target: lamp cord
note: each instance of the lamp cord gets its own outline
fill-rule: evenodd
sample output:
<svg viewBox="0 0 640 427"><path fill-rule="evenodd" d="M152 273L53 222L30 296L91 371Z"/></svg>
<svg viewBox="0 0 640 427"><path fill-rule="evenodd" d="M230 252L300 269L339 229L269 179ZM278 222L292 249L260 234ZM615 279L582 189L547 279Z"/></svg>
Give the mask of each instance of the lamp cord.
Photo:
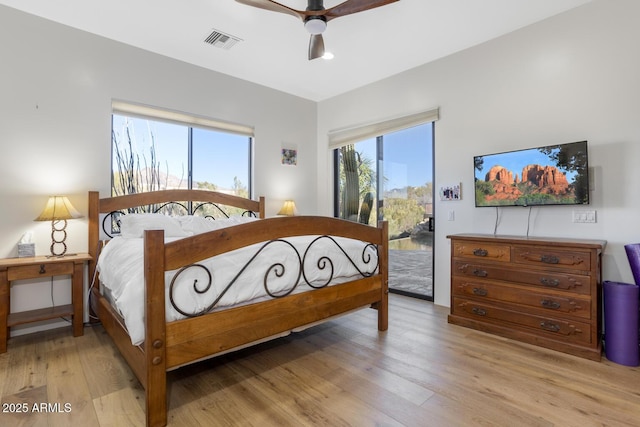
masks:
<svg viewBox="0 0 640 427"><path fill-rule="evenodd" d="M87 307L90 308L90 304L91 292L95 284L97 277L97 258L95 261L96 265L93 272L93 276L87 293ZM96 250L96 257L98 257L101 251L101 244L103 248L106 243L107 242L99 240ZM89 319L99 320L98 317L91 314L91 310L89 310Z"/></svg>
<svg viewBox="0 0 640 427"><path fill-rule="evenodd" d="M90 307L90 300L91 292L94 286L97 276L97 268L98 267L94 268L93 276L87 293L87 307ZM98 317L91 314L91 310L89 310L89 317L92 319L99 320L99 318Z"/></svg>

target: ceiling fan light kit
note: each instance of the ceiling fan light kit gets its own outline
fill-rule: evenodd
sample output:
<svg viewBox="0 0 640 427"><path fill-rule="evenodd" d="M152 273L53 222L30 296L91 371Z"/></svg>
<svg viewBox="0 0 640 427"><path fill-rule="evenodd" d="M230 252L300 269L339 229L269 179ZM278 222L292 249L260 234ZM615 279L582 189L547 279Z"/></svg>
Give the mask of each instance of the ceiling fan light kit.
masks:
<svg viewBox="0 0 640 427"><path fill-rule="evenodd" d="M317 16L312 16L307 19L304 24L305 28L310 34L315 35L322 34L326 28L327 24L323 17Z"/></svg>
<svg viewBox="0 0 640 427"><path fill-rule="evenodd" d="M247 5L275 12L288 14L296 17L303 21L305 28L311 35L310 39L308 56L309 60L319 58L323 56L325 52L322 34L325 30L328 22L332 19L347 15L364 11L382 6L399 1L400 0L348 0L328 9L324 9L323 0L308 0L307 7L304 11L294 9L272 0L235 0L238 2Z"/></svg>

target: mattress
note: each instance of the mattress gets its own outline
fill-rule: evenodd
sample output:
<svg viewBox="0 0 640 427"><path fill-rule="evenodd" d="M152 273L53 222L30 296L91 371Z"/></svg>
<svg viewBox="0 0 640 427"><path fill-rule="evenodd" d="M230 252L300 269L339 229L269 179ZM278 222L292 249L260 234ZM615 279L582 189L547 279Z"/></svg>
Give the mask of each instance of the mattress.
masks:
<svg viewBox="0 0 640 427"><path fill-rule="evenodd" d="M165 272L165 309L167 322L226 308L299 292L310 291L317 287L341 283L375 273L377 266L377 253L375 247L365 242L337 237L311 235L291 237L253 245L203 260L187 268ZM239 224L258 219L244 217L221 220L211 220L187 218L168 219L155 217L151 220L144 215L141 219L133 216L122 224L122 235L112 239L102 250L97 263L102 289L109 294L113 306L122 315L133 345L140 345L144 340L144 284L142 231L145 227L164 228L166 242L174 241L191 235ZM171 225L159 226L157 222L166 222Z"/></svg>

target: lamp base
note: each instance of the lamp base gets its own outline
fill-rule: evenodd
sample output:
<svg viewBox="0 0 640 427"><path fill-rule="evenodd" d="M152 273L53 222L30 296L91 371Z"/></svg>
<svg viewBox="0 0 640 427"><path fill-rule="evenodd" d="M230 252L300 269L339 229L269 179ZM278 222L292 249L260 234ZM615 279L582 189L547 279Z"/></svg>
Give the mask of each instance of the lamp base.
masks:
<svg viewBox="0 0 640 427"><path fill-rule="evenodd" d="M51 233L52 243L50 247L51 255L53 257L60 257L65 255L67 248L65 241L67 236L66 229L67 224L67 220L52 220L52 231ZM60 223L62 223L62 227L58 227ZM60 252L60 248L62 251Z"/></svg>

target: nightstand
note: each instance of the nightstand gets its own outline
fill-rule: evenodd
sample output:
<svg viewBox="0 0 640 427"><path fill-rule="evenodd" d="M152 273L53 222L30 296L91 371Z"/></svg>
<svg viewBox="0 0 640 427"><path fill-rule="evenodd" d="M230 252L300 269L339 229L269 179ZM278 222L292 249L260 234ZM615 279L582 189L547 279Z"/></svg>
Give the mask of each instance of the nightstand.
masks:
<svg viewBox="0 0 640 427"><path fill-rule="evenodd" d="M0 259L0 353L7 352L7 341L9 337L9 328L22 324L68 316L72 316L73 335L77 337L83 335L83 303L84 267L85 263L92 259L90 255L85 253L80 253L61 257L49 257L43 256ZM56 276L71 275L71 286L72 304L51 307L14 313L10 313L10 290L12 281Z"/></svg>

